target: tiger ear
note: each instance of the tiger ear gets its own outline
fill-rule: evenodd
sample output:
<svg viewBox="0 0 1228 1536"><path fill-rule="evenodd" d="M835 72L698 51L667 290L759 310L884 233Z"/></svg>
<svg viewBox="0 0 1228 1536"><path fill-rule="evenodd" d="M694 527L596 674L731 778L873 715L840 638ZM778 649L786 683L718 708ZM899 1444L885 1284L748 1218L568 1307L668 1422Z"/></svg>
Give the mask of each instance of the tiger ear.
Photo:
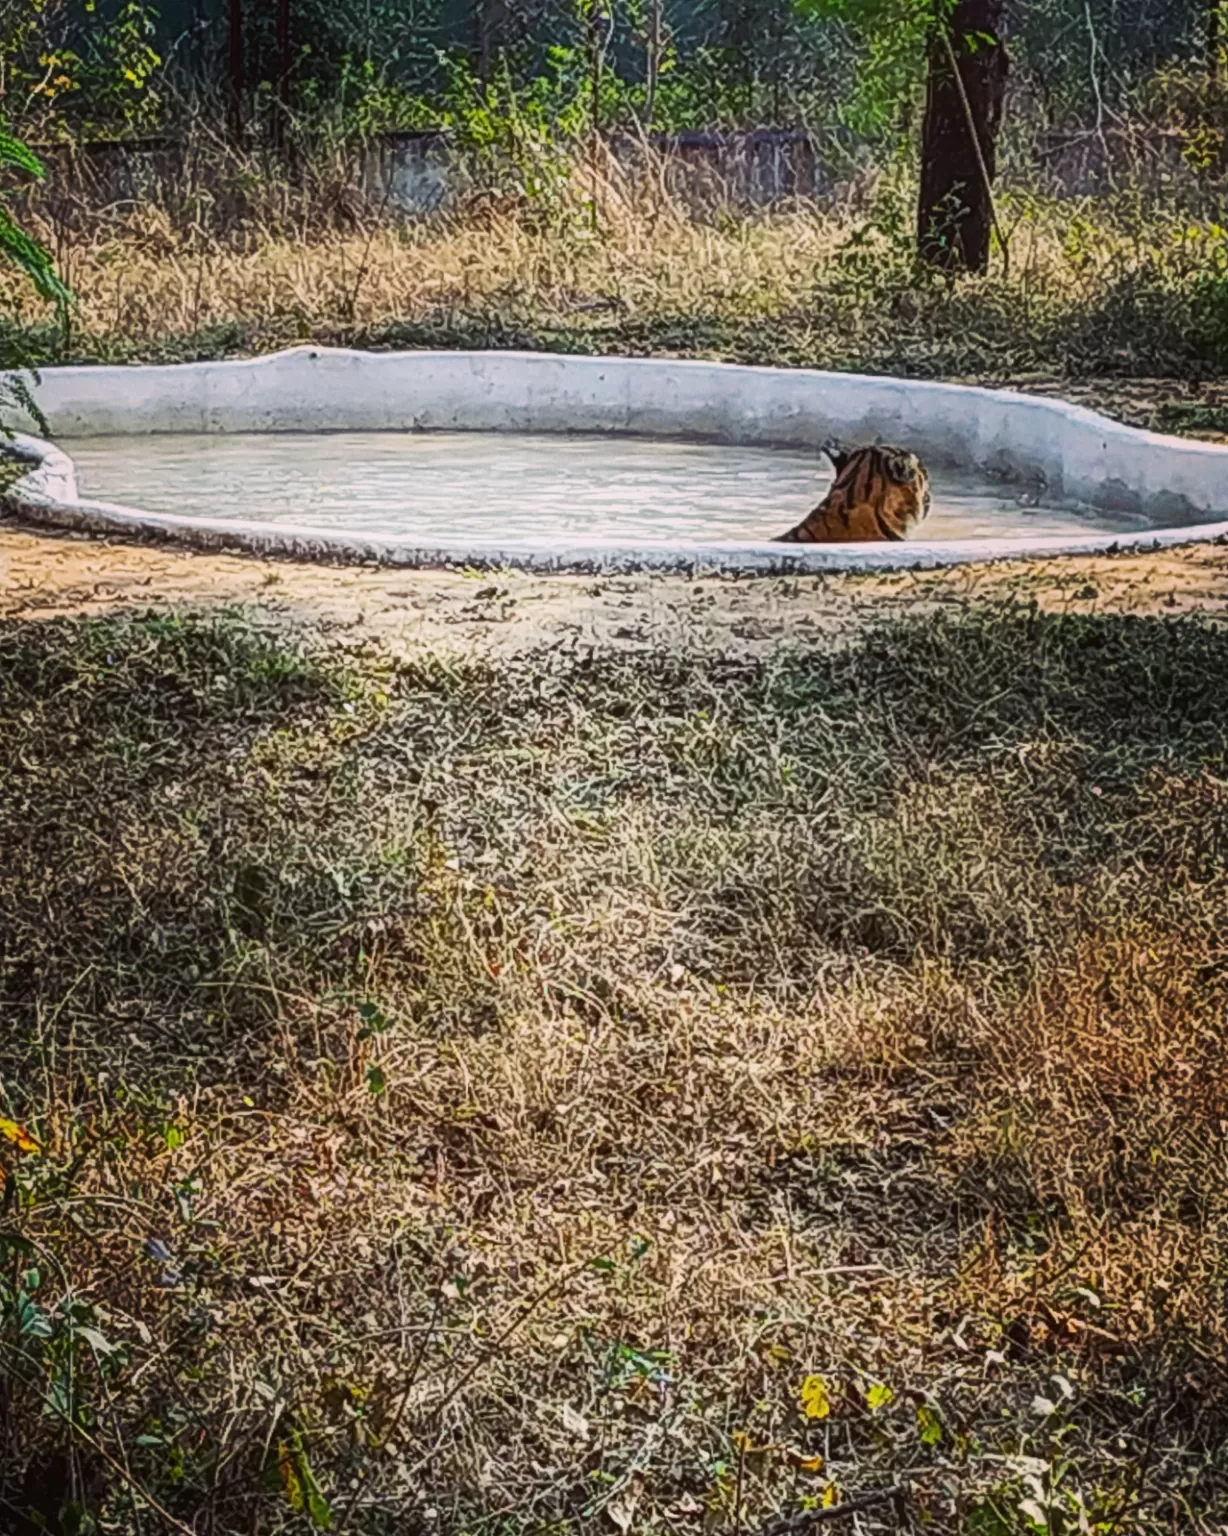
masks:
<svg viewBox="0 0 1228 1536"><path fill-rule="evenodd" d="M821 450L830 460L838 476L847 465L851 456L851 452L834 440L823 445Z"/></svg>
<svg viewBox="0 0 1228 1536"><path fill-rule="evenodd" d="M907 485L915 483L919 467L919 461L910 453L897 453L888 454L886 461L887 473L894 483Z"/></svg>

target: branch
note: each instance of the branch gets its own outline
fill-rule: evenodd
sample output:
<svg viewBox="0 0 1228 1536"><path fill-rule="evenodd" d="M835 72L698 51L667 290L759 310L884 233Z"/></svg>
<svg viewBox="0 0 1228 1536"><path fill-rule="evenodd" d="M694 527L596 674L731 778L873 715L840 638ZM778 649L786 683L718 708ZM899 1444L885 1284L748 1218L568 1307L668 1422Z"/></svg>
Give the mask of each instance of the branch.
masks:
<svg viewBox="0 0 1228 1536"><path fill-rule="evenodd" d="M754 1536L786 1536L790 1533L806 1531L813 1526L837 1521L886 1503L898 1503L904 1499L907 1490L901 1483L882 1489L869 1491L829 1507L801 1512L769 1523L760 1529Z"/></svg>

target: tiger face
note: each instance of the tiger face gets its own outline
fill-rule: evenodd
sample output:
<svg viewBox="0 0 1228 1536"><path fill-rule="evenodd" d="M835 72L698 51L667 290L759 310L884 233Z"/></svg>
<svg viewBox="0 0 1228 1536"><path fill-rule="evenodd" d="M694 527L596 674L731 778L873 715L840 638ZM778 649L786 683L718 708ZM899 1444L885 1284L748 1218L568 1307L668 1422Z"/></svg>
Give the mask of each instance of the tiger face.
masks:
<svg viewBox="0 0 1228 1536"><path fill-rule="evenodd" d="M868 446L847 450L832 446L824 449L836 469L835 479L823 501L798 525L780 537L777 542L844 542L897 541L906 538L928 515L931 500L928 474L915 453L890 446Z"/></svg>

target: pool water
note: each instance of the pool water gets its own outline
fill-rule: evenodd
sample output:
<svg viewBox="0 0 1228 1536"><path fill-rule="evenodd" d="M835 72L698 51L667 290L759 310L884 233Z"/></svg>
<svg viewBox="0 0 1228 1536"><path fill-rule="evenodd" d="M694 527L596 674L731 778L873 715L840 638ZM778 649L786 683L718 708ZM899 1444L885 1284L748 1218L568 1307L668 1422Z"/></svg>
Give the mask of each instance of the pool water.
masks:
<svg viewBox="0 0 1228 1536"><path fill-rule="evenodd" d="M429 541L538 541L555 538L629 544L758 542L780 536L816 506L833 475L826 457L809 451L703 445L637 438L460 433L349 432L332 434L157 435L64 439L59 445L76 461L80 496L155 512L289 524L365 536L401 535ZM933 507L916 537L937 540L1123 532L1147 526L1143 519L1035 506L1019 489L952 475L933 475Z"/></svg>

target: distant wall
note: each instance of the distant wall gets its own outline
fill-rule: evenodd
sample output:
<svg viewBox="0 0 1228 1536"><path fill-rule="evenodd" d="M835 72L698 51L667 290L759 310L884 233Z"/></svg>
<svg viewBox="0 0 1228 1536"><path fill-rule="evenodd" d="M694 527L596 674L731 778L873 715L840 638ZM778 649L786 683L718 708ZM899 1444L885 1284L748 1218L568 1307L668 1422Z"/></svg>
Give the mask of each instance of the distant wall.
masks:
<svg viewBox="0 0 1228 1536"><path fill-rule="evenodd" d="M627 170L644 169L649 155L670 193L697 207L725 204L754 208L825 196L835 190L842 168L824 160L815 138L802 130L755 129L724 132L699 131L645 136L612 135L607 143L611 153ZM147 199L175 203L193 178L192 149L171 136L152 136L142 139L51 146L41 151L53 172L46 196L54 199L79 199L90 205L112 207ZM436 212L465 188L465 180L447 134L439 129L391 132L375 136L348 153L354 189L377 205L412 217Z"/></svg>

